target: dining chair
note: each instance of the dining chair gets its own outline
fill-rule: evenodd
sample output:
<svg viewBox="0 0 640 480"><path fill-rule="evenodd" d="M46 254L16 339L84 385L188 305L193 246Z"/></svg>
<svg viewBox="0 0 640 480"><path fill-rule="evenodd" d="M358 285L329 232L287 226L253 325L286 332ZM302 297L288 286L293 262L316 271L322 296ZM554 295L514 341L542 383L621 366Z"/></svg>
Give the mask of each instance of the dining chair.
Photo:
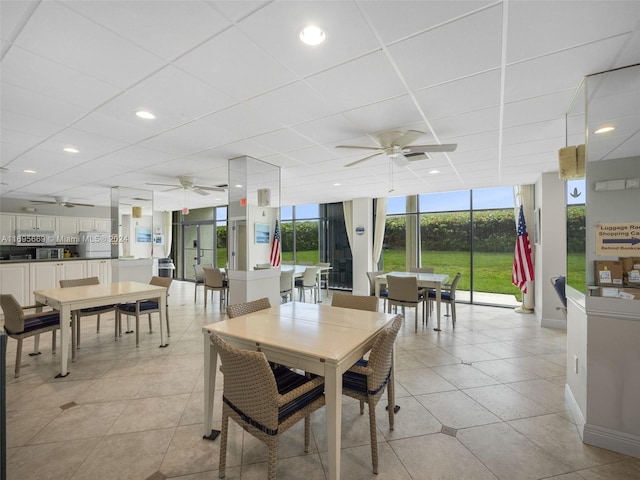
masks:
<svg viewBox="0 0 640 480"><path fill-rule="evenodd" d="M14 377L19 378L20 374L23 339L36 335L34 351L31 356L38 355L39 335L48 331L52 331L52 354L55 354L56 348L56 332L60 327L60 315L58 311L37 312L29 314L25 314L25 310L33 310L39 307L37 305L21 306L12 294L0 294L0 303L4 316L4 330L8 336L17 340L16 360L15 364Z"/></svg>
<svg viewBox="0 0 640 480"><path fill-rule="evenodd" d="M418 323L418 311L421 304L423 305L422 313L423 317L423 323L426 323L426 312L427 288L418 288L417 282L417 278L413 276L401 276L387 275L388 297L388 311L391 312L391 306L396 307L400 306L403 310L403 314L406 307L415 308L415 330L417 333Z"/></svg>
<svg viewBox="0 0 640 480"><path fill-rule="evenodd" d="M458 283L461 277L461 273L458 272L451 283L452 284L445 285L445 289L441 290L441 301L447 305L447 315L449 315L449 306L451 306L452 327L455 328L456 318L455 295ZM429 289L428 294L428 300L430 304L433 302L437 301L436 289Z"/></svg>
<svg viewBox="0 0 640 480"><path fill-rule="evenodd" d="M373 473L378 474L377 426L376 421L376 406L386 387L388 399L388 413L390 430L394 429L395 404L393 378L393 346L403 320L403 315L396 315L391 325L380 332L377 336L367 360L361 359L343 375L343 394L360 401L360 414L364 414L364 404L367 403L369 412L369 421L371 440L371 450Z"/></svg>
<svg viewBox="0 0 640 480"><path fill-rule="evenodd" d="M205 279L204 277L203 266L198 264L193 264L195 280L194 293L194 303L198 302L197 301L197 296L198 286L202 286L204 292L204 283Z"/></svg>
<svg viewBox="0 0 640 480"><path fill-rule="evenodd" d="M279 436L304 418L305 431L304 448L308 454L310 443L310 414L325 405L324 386L324 378L319 376L309 378L285 367L271 368L263 352L243 350L234 347L214 333L210 337L211 343L216 346L221 360L221 368L223 375L222 418L218 472L220 478L225 478L229 419L233 420L247 432L266 444L269 450L268 461L268 480L275 480Z"/></svg>
<svg viewBox="0 0 640 480"><path fill-rule="evenodd" d="M378 298L374 296L353 295L342 293L333 293L331 306L355 309L375 312L378 311Z"/></svg>
<svg viewBox="0 0 640 480"><path fill-rule="evenodd" d="M305 296L305 291L310 290L313 294L313 298L317 303L317 289L316 291L317 283L317 267L307 266L303 274L302 278L297 278L295 281L295 286L299 292L299 298L304 302L306 301Z"/></svg>
<svg viewBox="0 0 640 480"><path fill-rule="evenodd" d="M91 307L72 311L72 361L76 360L76 350L80 348L81 334L81 329L80 322L81 318L91 316L97 316L96 325L96 333L100 333L100 325L101 315L111 312L115 312L117 305L110 305ZM64 288L91 285L96 285L100 284L98 277L89 277L85 278L59 280L60 287Z"/></svg>
<svg viewBox="0 0 640 480"><path fill-rule="evenodd" d="M294 270L287 270L285 271L281 271L280 276L280 295L282 303L286 303L288 301L293 301L293 278Z"/></svg>
<svg viewBox="0 0 640 480"><path fill-rule="evenodd" d="M426 268L424 267L410 267L408 272L417 273L435 273L435 269L431 267Z"/></svg>
<svg viewBox="0 0 640 480"><path fill-rule="evenodd" d="M370 296L375 296L375 278L380 275L384 274L384 271L371 271L366 273L369 281L370 291ZM383 286L381 285L379 294L383 301L383 311L386 311L387 306L388 291L385 284L383 289Z"/></svg>
<svg viewBox="0 0 640 480"><path fill-rule="evenodd" d="M153 299L141 300L134 302L117 305L116 310L116 339L122 334L121 325L121 316L125 315L129 323L129 316L135 316L136 320L136 347L139 347L139 333L140 329L139 324L140 316L146 314L148 317L149 329L149 333L152 334L152 328L151 315L154 313L160 313L160 309L159 298ZM150 281L151 285L166 287L167 293L166 316L167 335L170 336L168 301L169 291L172 281L172 277L165 277L153 276ZM128 324L127 332L131 332L130 327ZM160 323L163 320L160 316Z"/></svg>
<svg viewBox="0 0 640 480"><path fill-rule="evenodd" d="M258 311L270 308L271 307L270 303L269 298L265 297L256 300L244 303L229 305L226 308L227 314L230 318L234 318L240 316L249 314Z"/></svg>
<svg viewBox="0 0 640 480"><path fill-rule="evenodd" d="M320 290L321 292L323 287L325 289L327 293L327 298L329 295L329 277L330 273L329 270L323 270L320 274ZM317 266L320 267L331 267L331 263L327 262L318 262Z"/></svg>
<svg viewBox="0 0 640 480"><path fill-rule="evenodd" d="M222 310L227 301L228 292L229 288L227 279L224 278L224 276L219 268L203 267L203 270L205 277L204 289L205 309L207 305L207 294L210 290L213 299L213 292L218 290L220 298L220 309Z"/></svg>

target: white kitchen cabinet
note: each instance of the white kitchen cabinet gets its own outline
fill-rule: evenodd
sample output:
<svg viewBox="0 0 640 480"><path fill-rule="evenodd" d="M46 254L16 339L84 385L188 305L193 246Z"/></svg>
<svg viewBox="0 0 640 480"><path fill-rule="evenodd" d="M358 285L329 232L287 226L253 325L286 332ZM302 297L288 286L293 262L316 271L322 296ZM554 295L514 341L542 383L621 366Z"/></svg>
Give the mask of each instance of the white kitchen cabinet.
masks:
<svg viewBox="0 0 640 480"><path fill-rule="evenodd" d="M61 216L57 218L57 228L56 233L58 245L78 245L78 234L79 230L77 217L63 217Z"/></svg>
<svg viewBox="0 0 640 480"><path fill-rule="evenodd" d="M21 230L47 230L56 231L56 223L57 217L53 216L20 215L15 215L16 229Z"/></svg>
<svg viewBox="0 0 640 480"><path fill-rule="evenodd" d="M100 260L87 260L87 277L98 277L101 284L106 284L112 282L112 268L110 259L102 259Z"/></svg>
<svg viewBox="0 0 640 480"><path fill-rule="evenodd" d="M104 218L98 218L78 217L79 231L90 231L111 232L111 220Z"/></svg>
<svg viewBox="0 0 640 480"><path fill-rule="evenodd" d="M29 263L5 263L0 266L0 291L5 294L12 294L16 299L20 305L25 306L34 303L30 298L30 274Z"/></svg>
<svg viewBox="0 0 640 480"><path fill-rule="evenodd" d="M54 288L58 288L60 280L83 278L87 277L86 271L87 269L87 262L83 260L61 260L63 261L41 262L34 262L30 263L30 285L29 289L30 303L34 303L33 291Z"/></svg>
<svg viewBox="0 0 640 480"><path fill-rule="evenodd" d="M15 214L0 213L0 245L15 245L15 240L16 221Z"/></svg>

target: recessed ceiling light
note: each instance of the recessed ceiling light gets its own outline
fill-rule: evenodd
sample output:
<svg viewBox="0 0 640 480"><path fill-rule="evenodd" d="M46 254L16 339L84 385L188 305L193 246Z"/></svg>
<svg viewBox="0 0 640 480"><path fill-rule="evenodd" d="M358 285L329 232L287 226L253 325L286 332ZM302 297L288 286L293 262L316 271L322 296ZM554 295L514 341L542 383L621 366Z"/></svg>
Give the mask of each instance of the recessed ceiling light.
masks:
<svg viewBox="0 0 640 480"><path fill-rule="evenodd" d="M244 186L240 184L237 184L233 186L236 188L241 188Z"/></svg>
<svg viewBox="0 0 640 480"><path fill-rule="evenodd" d="M601 134L610 132L616 129L614 128L616 127L608 126L607 127L603 127L598 129L593 132L596 134Z"/></svg>
<svg viewBox="0 0 640 480"><path fill-rule="evenodd" d="M73 147L66 147L62 150L68 153L79 153L79 150Z"/></svg>
<svg viewBox="0 0 640 480"><path fill-rule="evenodd" d="M428 173L432 174L436 174L440 173L440 171L436 169L432 170Z"/></svg>
<svg viewBox="0 0 640 480"><path fill-rule="evenodd" d="M334 183L333 186L341 186L341 183Z"/></svg>
<svg viewBox="0 0 640 480"><path fill-rule="evenodd" d="M157 117L152 113L148 111L140 110L135 113L139 118L151 120L151 119L155 119Z"/></svg>
<svg viewBox="0 0 640 480"><path fill-rule="evenodd" d="M314 46L318 45L322 43L326 40L326 35L324 31L319 27L315 25L309 25L300 30L299 37L302 42L308 45Z"/></svg>
<svg viewBox="0 0 640 480"><path fill-rule="evenodd" d="M26 169L22 171L25 173L32 174L38 173L35 170L31 169Z"/></svg>

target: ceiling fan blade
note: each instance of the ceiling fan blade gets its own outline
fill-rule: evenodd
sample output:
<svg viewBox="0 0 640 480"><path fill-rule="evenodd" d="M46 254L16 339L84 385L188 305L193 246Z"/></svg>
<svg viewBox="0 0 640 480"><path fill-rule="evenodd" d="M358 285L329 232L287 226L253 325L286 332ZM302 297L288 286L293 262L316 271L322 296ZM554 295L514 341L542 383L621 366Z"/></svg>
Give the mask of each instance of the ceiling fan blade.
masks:
<svg viewBox="0 0 640 480"><path fill-rule="evenodd" d="M194 187L190 190L192 191L200 195L201 195L205 196L210 194L208 190L198 187Z"/></svg>
<svg viewBox="0 0 640 480"><path fill-rule="evenodd" d="M384 154L384 152L378 152L380 153L373 154L355 161L345 165L344 167L350 167L356 165L369 159Z"/></svg>
<svg viewBox="0 0 640 480"><path fill-rule="evenodd" d="M334 147L337 148L355 149L374 150L382 150L382 148L378 147L361 146L347 145L338 145Z"/></svg>
<svg viewBox="0 0 640 480"><path fill-rule="evenodd" d="M426 134L423 132L412 130L408 130L393 142L392 141L392 145L397 145L401 147L404 147L409 144Z"/></svg>
<svg viewBox="0 0 640 480"><path fill-rule="evenodd" d="M45 205L54 205L58 203L54 201L49 201L33 200L29 200L30 202L34 204Z"/></svg>
<svg viewBox="0 0 640 480"><path fill-rule="evenodd" d="M65 203L66 208L67 207L74 207L78 206L85 207L94 207L94 205L89 204L85 204L73 202L69 202Z"/></svg>
<svg viewBox="0 0 640 480"><path fill-rule="evenodd" d="M402 151L404 154L411 153L441 152L451 152L456 150L458 144L431 144L429 145L419 145L407 146L403 147Z"/></svg>
<svg viewBox="0 0 640 480"><path fill-rule="evenodd" d="M209 191L221 192L225 192L226 191L225 188L215 186L193 186L194 191L196 189L197 189Z"/></svg>
<svg viewBox="0 0 640 480"><path fill-rule="evenodd" d="M183 187L174 184L170 184L154 183L146 183L146 185L157 186L164 186L177 188L181 188Z"/></svg>

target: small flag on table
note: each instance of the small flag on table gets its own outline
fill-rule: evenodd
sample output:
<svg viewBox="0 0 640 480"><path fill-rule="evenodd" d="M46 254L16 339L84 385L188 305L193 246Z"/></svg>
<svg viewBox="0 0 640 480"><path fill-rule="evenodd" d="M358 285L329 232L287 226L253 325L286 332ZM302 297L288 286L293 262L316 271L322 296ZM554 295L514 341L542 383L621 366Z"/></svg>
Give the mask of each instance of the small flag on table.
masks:
<svg viewBox="0 0 640 480"><path fill-rule="evenodd" d="M520 207L517 231L517 235L514 256L512 275L512 283L520 288L523 293L527 292L526 282L534 280L534 270L531 255L531 248L527 231L522 204Z"/></svg>
<svg viewBox="0 0 640 480"><path fill-rule="evenodd" d="M280 242L281 238L280 233L278 221L276 220L272 246L271 251L270 257L270 261L271 265L275 267L280 266L281 261L280 246Z"/></svg>

